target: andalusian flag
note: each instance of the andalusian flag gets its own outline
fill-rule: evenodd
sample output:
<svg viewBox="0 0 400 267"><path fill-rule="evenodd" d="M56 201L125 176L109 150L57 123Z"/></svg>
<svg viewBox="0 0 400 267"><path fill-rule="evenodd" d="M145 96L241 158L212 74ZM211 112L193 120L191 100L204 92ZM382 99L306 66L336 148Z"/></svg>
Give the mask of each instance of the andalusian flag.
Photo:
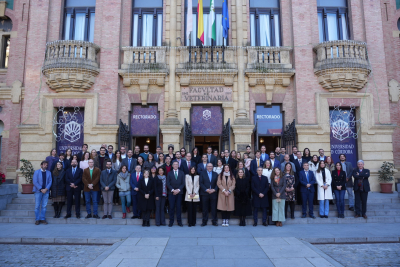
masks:
<svg viewBox="0 0 400 267"><path fill-rule="evenodd" d="M204 30L203 13L203 0L198 0L197 15L198 13L198 23L197 34L197 38L201 40L201 41L204 46Z"/></svg>
<svg viewBox="0 0 400 267"><path fill-rule="evenodd" d="M209 38L213 39L215 42L216 38L216 28L215 17L214 4L214 0L210 0L210 5L209 22L209 31L208 29L209 34Z"/></svg>

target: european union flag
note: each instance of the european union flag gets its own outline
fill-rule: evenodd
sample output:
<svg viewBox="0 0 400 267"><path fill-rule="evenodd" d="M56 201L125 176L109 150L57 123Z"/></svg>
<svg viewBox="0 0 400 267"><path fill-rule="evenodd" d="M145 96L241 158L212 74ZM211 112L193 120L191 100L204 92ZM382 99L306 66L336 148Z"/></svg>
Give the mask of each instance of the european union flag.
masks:
<svg viewBox="0 0 400 267"><path fill-rule="evenodd" d="M229 15L227 3L227 0L223 0L222 9L222 20L223 34L223 38L227 39L228 38L229 22Z"/></svg>

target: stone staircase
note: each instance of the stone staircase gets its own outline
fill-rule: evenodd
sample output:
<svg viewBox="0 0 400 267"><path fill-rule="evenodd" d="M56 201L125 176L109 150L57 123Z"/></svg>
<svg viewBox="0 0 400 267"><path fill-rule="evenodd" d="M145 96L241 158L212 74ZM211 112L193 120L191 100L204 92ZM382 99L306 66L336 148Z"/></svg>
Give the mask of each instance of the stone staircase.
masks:
<svg viewBox="0 0 400 267"><path fill-rule="evenodd" d="M301 206L296 204L295 220L288 218L284 224L320 224L353 223L400 223L400 199L396 193L391 194L369 193L367 215L369 219L360 218L354 219L354 212L348 210L348 206L346 203L345 214L345 219L337 218L336 205L330 205L329 218L319 218L318 213L319 206L314 206L314 214L317 218L316 219L306 218L301 218ZM85 206L81 206L81 219L75 219L74 207L72 210L72 217L67 219L63 218L66 214L66 206L63 207L62 216L61 218L53 218L54 214L54 210L52 206L52 201L49 200L46 213L46 219L49 223L56 224L101 224L124 225L141 225L143 220L137 219L131 219L132 213L127 214L128 219L122 219L122 207L119 205L113 207L113 219L83 219L87 214ZM33 195L24 195L18 194L19 197L13 199L11 203L7 205L6 209L0 211L0 223L34 223L34 216L35 201ZM233 215L230 224L235 225L239 224L239 219ZM247 217L247 225L252 225L253 221L252 216ZM99 204L99 216L103 217L103 206ZM197 214L197 224L201 225L201 213ZM186 213L182 213L183 220L183 224L187 224ZM220 225L222 223L220 213L218 213ZM261 214L259 214L259 225L261 222ZM154 225L154 220L152 219L150 224ZM168 215L166 215L167 221L168 224ZM209 225L212 223L209 220Z"/></svg>

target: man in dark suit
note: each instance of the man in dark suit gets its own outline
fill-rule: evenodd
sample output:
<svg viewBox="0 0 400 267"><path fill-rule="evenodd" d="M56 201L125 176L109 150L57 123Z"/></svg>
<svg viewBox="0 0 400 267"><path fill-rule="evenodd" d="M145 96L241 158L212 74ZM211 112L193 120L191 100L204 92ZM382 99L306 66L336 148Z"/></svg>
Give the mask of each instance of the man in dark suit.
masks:
<svg viewBox="0 0 400 267"><path fill-rule="evenodd" d="M183 227L182 223L181 214L181 208L183 189L185 185L185 176L183 172L179 168L179 163L175 160L172 166L174 168L168 173L167 180L167 185L169 204L169 227L173 227L172 226L174 222L175 210L176 208L176 213L177 221L179 226Z"/></svg>
<svg viewBox="0 0 400 267"><path fill-rule="evenodd" d="M54 161L50 169L51 172L53 172L53 171L56 166L57 162L61 162L63 166L63 169L66 170L70 168L70 165L68 161L66 160L65 159L65 154L63 153L62 152L59 156L59 161Z"/></svg>
<svg viewBox="0 0 400 267"><path fill-rule="evenodd" d="M269 206L268 198L267 193L269 189L269 182L267 177L262 175L263 170L262 166L257 168L257 173L256 175L252 177L251 188L252 186L253 204L254 209L253 216L254 222L253 226L257 226L258 218L258 213L259 209L261 209L263 214L262 221L263 226L268 226L267 221L267 210Z"/></svg>
<svg viewBox="0 0 400 267"><path fill-rule="evenodd" d="M126 158L122 160L122 165L126 165L127 167L128 172L131 173L135 170L137 164L137 160L136 159L131 156L133 156L133 152L132 150L128 150L127 156Z"/></svg>
<svg viewBox="0 0 400 267"><path fill-rule="evenodd" d="M131 172L130 183L131 188L132 210L133 214L132 219L140 218L141 214L141 211L137 209L138 203L138 195L139 187L138 189L139 182L142 178L143 180L143 175L141 171L141 167L140 165L136 165L135 167L135 171ZM129 208L128 207L127 212L129 212Z"/></svg>
<svg viewBox="0 0 400 267"><path fill-rule="evenodd" d="M80 199L82 187L82 177L83 173L82 169L78 168L77 165L77 160L72 160L71 163L71 168L67 169L65 179L67 195L67 213L65 217L66 219L71 217L71 212L73 200L74 197L74 199L76 218L80 218Z"/></svg>
<svg viewBox="0 0 400 267"><path fill-rule="evenodd" d="M267 153L266 152L266 147L267 146L263 145L261 147L261 152L260 157L262 161L263 162L264 162L269 159L269 157Z"/></svg>
<svg viewBox="0 0 400 267"><path fill-rule="evenodd" d="M200 174L199 182L200 186L200 196L202 205L203 213L203 221L201 226L205 226L207 225L209 210L209 206L211 206L212 223L214 226L218 226L217 220L217 211L218 185L217 187L218 174L213 171L213 167L212 163L207 163L207 169Z"/></svg>
<svg viewBox="0 0 400 267"><path fill-rule="evenodd" d="M207 169L207 156L208 155L204 154L202 156L202 162L197 165L197 172L199 175Z"/></svg>
<svg viewBox="0 0 400 267"><path fill-rule="evenodd" d="M260 167L262 168L264 163L260 157L261 155L261 153L258 149L256 152L256 157L255 159L251 161L250 168L250 172L252 177L257 175L257 168Z"/></svg>
<svg viewBox="0 0 400 267"><path fill-rule="evenodd" d="M297 146L292 146L292 154L290 154L290 161L293 162L297 159L297 154L298 150Z"/></svg>
<svg viewBox="0 0 400 267"><path fill-rule="evenodd" d="M326 156L324 154L324 150L322 149L317 150L319 151L319 161L325 161L326 160Z"/></svg>
<svg viewBox="0 0 400 267"><path fill-rule="evenodd" d="M316 182L316 180L312 171L309 171L309 164L306 162L304 162L303 165L304 170L300 171L300 175L299 178L301 190L302 200L302 218L306 218L307 207L307 203L308 201L309 211L309 217L315 219L315 216L313 214L313 207L314 189L314 185Z"/></svg>
<svg viewBox="0 0 400 267"><path fill-rule="evenodd" d="M82 151L77 154L78 161L78 165L79 167L79 163L82 159L83 161L83 156L86 151L87 153L88 147L88 145L87 144L83 144L82 147Z"/></svg>
<svg viewBox="0 0 400 267"><path fill-rule="evenodd" d="M156 152L157 153L153 154L155 162L158 162L159 160L159 154L163 153L162 152L162 148L161 146L157 146L156 148Z"/></svg>
<svg viewBox="0 0 400 267"><path fill-rule="evenodd" d="M224 152L224 156L225 156L222 160L222 161L224 165L227 164L230 166L230 170L232 171L236 169L237 165L237 161L231 157L230 158L230 154L229 150L226 149Z"/></svg>
<svg viewBox="0 0 400 267"><path fill-rule="evenodd" d="M207 149L207 163L211 163L214 165L212 166L217 166L217 159L212 153L212 148L210 145Z"/></svg>
<svg viewBox="0 0 400 267"><path fill-rule="evenodd" d="M296 156L297 154L297 159L296 159L291 163L294 163L296 171L296 176L295 174L296 179L296 183L299 184L299 182L300 172L304 170L303 165L306 161L302 159L302 153L301 151L297 151ZM297 203L300 204L302 203L302 199L301 186L297 186L295 190L296 192Z"/></svg>
<svg viewBox="0 0 400 267"><path fill-rule="evenodd" d="M349 206L349 210L355 211L354 210L354 197L353 186L354 186L352 177L353 173L353 167L351 162L346 161L346 157L344 154L340 154L339 156L339 160L340 160L342 166L342 170L346 173L346 190L348 194Z"/></svg>
<svg viewBox="0 0 400 267"><path fill-rule="evenodd" d="M281 164L279 160L275 158L275 153L271 151L269 155L269 160L270 158L272 168L274 169L275 168L279 168L280 170Z"/></svg>
<svg viewBox="0 0 400 267"><path fill-rule="evenodd" d="M370 176L370 172L368 169L364 169L364 161L360 159L357 163L357 168L353 170L352 175L354 178L354 183L355 205L355 211L356 213L355 218L361 217L361 216L365 219L367 219L366 213L367 207L367 203L368 193L370 190L370 184L368 179Z"/></svg>
<svg viewBox="0 0 400 267"><path fill-rule="evenodd" d="M191 160L191 156L192 157L190 152L189 152L187 153L186 154L186 160L182 162L181 167L181 169L185 175L189 174L192 167L195 167L196 169L196 164L195 162Z"/></svg>
<svg viewBox="0 0 400 267"><path fill-rule="evenodd" d="M181 153L180 151L176 151L175 154L175 158L172 162L172 164L175 162L179 163L178 164L178 168L181 169L181 165L183 161L183 159L181 157Z"/></svg>
<svg viewBox="0 0 400 267"><path fill-rule="evenodd" d="M113 147L112 145L108 145L108 149L107 153L108 151L107 155L110 160L113 160L114 155L113 151Z"/></svg>

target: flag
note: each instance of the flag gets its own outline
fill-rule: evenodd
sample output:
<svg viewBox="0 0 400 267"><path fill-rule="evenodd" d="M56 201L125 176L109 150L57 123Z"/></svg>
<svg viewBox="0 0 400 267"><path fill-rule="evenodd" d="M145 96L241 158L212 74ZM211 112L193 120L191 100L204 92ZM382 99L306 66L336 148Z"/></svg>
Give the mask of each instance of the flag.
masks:
<svg viewBox="0 0 400 267"><path fill-rule="evenodd" d="M197 38L201 40L201 41L204 46L204 30L203 13L203 0L198 0L197 14L198 16Z"/></svg>
<svg viewBox="0 0 400 267"><path fill-rule="evenodd" d="M190 33L191 33L193 29L192 18L193 20L192 9L192 0L188 0L188 4L187 19L187 27L186 31L187 39L189 39ZM190 43L189 45L191 45Z"/></svg>
<svg viewBox="0 0 400 267"><path fill-rule="evenodd" d="M223 38L227 39L228 38L229 22L229 15L227 3L227 0L223 0L222 9L222 20L223 34Z"/></svg>
<svg viewBox="0 0 400 267"><path fill-rule="evenodd" d="M214 40L215 42L216 38L216 28L215 17L214 4L214 0L210 0L210 5L209 22L209 31L208 29L209 34L209 38Z"/></svg>

